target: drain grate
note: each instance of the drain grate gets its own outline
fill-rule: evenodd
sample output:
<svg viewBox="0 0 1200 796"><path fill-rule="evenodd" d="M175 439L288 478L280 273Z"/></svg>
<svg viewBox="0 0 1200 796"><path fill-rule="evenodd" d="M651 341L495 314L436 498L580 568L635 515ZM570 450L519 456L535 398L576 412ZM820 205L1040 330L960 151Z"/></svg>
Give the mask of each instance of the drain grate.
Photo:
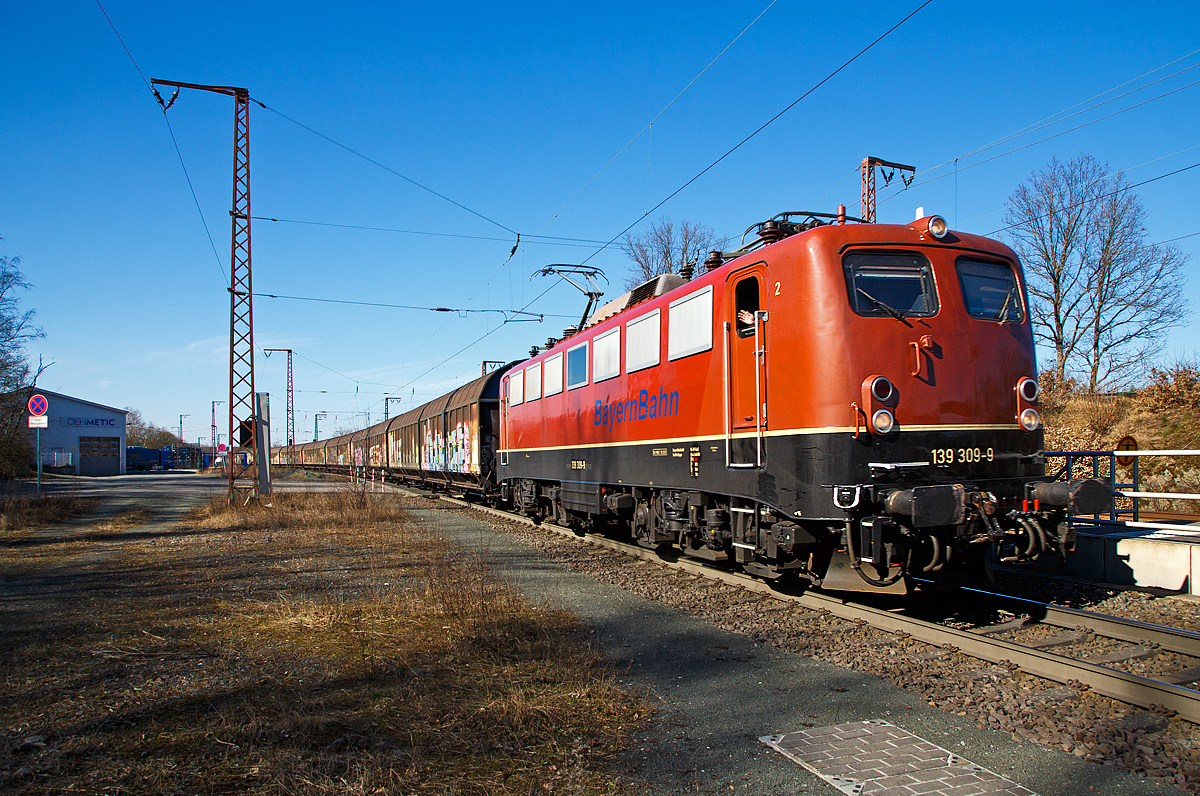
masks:
<svg viewBox="0 0 1200 796"><path fill-rule="evenodd" d="M982 796L1037 796L1034 792L885 721L870 720L759 738L763 743L805 767L849 796Z"/></svg>

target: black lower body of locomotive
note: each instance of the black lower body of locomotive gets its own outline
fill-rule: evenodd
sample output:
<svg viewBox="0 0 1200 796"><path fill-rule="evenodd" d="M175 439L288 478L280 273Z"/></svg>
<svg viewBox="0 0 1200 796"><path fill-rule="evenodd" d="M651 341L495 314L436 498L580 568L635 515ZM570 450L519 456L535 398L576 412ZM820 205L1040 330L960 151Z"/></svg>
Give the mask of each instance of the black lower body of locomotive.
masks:
<svg viewBox="0 0 1200 796"><path fill-rule="evenodd" d="M837 578L837 588L887 588L913 575L937 580L961 563L990 559L1011 562L1032 561L1042 554L1064 554L1072 545L1065 514L1106 512L1112 496L1098 481L1050 482L1045 476L1041 433L991 427L898 431L885 437L837 432L758 434L664 442L504 452L496 468L501 498L526 515L585 531L619 527L645 547L677 546L683 553L713 561L728 561L767 579L793 574L829 588L831 575L853 571L854 578Z"/></svg>

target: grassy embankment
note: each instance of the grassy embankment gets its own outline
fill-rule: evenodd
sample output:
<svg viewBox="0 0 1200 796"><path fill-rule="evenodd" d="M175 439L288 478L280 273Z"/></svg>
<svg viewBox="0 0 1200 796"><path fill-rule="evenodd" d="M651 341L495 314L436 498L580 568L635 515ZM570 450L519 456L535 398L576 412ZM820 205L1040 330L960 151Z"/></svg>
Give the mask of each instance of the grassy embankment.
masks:
<svg viewBox="0 0 1200 796"><path fill-rule="evenodd" d="M407 517L392 499L345 488L328 494L276 494L271 507L236 510L214 503L174 529L116 523L38 545L0 546L0 565L11 601L0 617L0 720L7 742L0 752L0 791L120 793L609 793L622 790L608 770L645 714L645 707L618 688L570 614L524 601L489 574L485 563L465 556Z"/></svg>
<svg viewBox="0 0 1200 796"><path fill-rule="evenodd" d="M1150 384L1139 390L1122 394L1087 395L1069 385L1045 388L1041 401L1046 431L1046 450L1112 450L1123 437L1132 436L1142 450L1200 450L1200 366L1180 363L1161 370L1152 371ZM1140 490L1150 492L1200 493L1200 457L1142 457L1139 463ZM1143 500L1140 504L1144 510L1195 514L1200 508L1195 501ZM1130 469L1122 468L1117 473L1118 482L1132 478ZM1100 476L1109 476L1107 461L1101 461ZM1080 475L1091 475L1090 466L1086 464ZM1047 462L1049 468L1062 465L1060 460ZM1042 384L1050 382L1043 373Z"/></svg>

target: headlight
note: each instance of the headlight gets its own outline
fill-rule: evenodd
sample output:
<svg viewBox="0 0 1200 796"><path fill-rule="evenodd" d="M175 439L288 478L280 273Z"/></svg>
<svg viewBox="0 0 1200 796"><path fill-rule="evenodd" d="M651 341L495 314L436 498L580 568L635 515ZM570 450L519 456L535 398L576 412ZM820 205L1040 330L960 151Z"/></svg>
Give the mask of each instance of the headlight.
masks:
<svg viewBox="0 0 1200 796"><path fill-rule="evenodd" d="M1040 416L1036 409L1031 408L1027 408L1020 414L1020 422L1022 427L1027 431L1031 432L1037 429L1040 423Z"/></svg>
<svg viewBox="0 0 1200 796"><path fill-rule="evenodd" d="M873 427L878 434L887 434L893 429L895 420L891 412L885 409L880 409L873 414L872 419L872 423Z"/></svg>
<svg viewBox="0 0 1200 796"><path fill-rule="evenodd" d="M1032 403L1037 401L1039 394L1039 386L1036 380L1028 377L1025 377L1019 381L1018 389L1021 396L1026 402Z"/></svg>
<svg viewBox="0 0 1200 796"><path fill-rule="evenodd" d="M942 217L936 215L931 217L928 223L928 231L935 239L941 239L948 233L948 226L946 222Z"/></svg>
<svg viewBox="0 0 1200 796"><path fill-rule="evenodd" d="M871 387L871 391L874 398L881 403L886 403L892 398L894 391L893 384L885 377L880 376L873 380Z"/></svg>

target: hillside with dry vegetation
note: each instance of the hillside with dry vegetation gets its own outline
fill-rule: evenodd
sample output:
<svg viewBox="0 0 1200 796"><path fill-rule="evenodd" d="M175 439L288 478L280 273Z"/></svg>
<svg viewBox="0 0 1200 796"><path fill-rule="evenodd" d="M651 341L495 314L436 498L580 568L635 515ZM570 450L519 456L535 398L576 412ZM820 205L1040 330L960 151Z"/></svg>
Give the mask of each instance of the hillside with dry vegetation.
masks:
<svg viewBox="0 0 1200 796"><path fill-rule="evenodd" d="M1200 450L1200 363L1182 362L1152 370L1149 384L1140 390L1116 394L1087 394L1072 379L1057 383L1051 372L1042 375L1042 406L1048 451L1112 450L1123 437L1132 436L1141 450ZM1159 492L1200 493L1200 457L1144 457L1138 464L1141 491ZM1143 507L1150 510L1195 513L1195 501L1144 501ZM1124 469L1118 473L1118 480L1132 478L1132 472ZM1107 476L1107 470L1102 464L1100 474Z"/></svg>

